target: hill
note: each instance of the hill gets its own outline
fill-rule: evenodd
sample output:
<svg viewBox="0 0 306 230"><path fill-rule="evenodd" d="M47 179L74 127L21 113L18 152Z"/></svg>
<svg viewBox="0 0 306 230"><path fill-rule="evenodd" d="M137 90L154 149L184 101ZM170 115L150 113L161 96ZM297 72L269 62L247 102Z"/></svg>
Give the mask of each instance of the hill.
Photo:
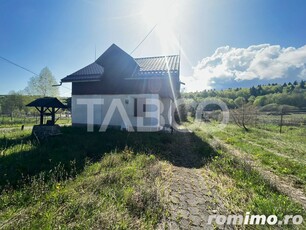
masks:
<svg viewBox="0 0 306 230"><path fill-rule="evenodd" d="M306 88L305 81L301 80L303 81L298 82L279 84L258 85L250 88L231 88L223 90L205 90L201 92L182 93L182 97L185 99L193 99L197 101L205 98L212 97L216 97L221 99L227 104L230 109L237 107L235 101L238 98L242 98L248 102L258 107L265 106L269 104L288 105L300 108L306 107Z"/></svg>

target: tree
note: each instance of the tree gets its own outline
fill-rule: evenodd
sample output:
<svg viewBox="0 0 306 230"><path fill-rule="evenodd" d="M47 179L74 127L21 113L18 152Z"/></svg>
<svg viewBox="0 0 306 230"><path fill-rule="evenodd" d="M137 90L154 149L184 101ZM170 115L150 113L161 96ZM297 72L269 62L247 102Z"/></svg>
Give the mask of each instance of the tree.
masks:
<svg viewBox="0 0 306 230"><path fill-rule="evenodd" d="M231 111L231 115L236 125L242 128L246 131L250 131L249 130L246 126L252 123L257 119L256 117L257 111L255 107L253 105L247 104L244 102L241 104L240 104L239 108L232 110Z"/></svg>
<svg viewBox="0 0 306 230"><path fill-rule="evenodd" d="M243 97L239 97L235 99L234 102L238 107L239 107L243 106L246 102L244 98Z"/></svg>
<svg viewBox="0 0 306 230"><path fill-rule="evenodd" d="M256 98L257 94L257 90L253 85L250 89L250 95L255 96Z"/></svg>
<svg viewBox="0 0 306 230"><path fill-rule="evenodd" d="M12 91L8 94L10 95L5 96L3 100L2 99L1 107L2 113L9 114L11 118L12 121L13 117L13 114L22 110L24 106L23 100L23 96L20 94L13 91Z"/></svg>
<svg viewBox="0 0 306 230"><path fill-rule="evenodd" d="M247 124L248 125L255 121L257 112L256 107L252 105L252 102L247 103L245 99L241 97L239 97L235 99L235 103L238 108L231 110L231 115L235 124L240 127L244 129L245 131L249 131L249 129L247 128Z"/></svg>
<svg viewBox="0 0 306 230"><path fill-rule="evenodd" d="M253 104L256 98L253 94L252 97L251 95L248 99L248 102L251 104Z"/></svg>
<svg viewBox="0 0 306 230"><path fill-rule="evenodd" d="M305 81L302 80L300 83L300 87L303 89L305 89Z"/></svg>
<svg viewBox="0 0 306 230"><path fill-rule="evenodd" d="M25 89L25 92L30 95L42 96L47 97L45 96L55 97L59 96L59 91L58 87L51 86L57 84L55 77L53 76L51 71L46 67L44 68L43 68L38 76L33 76L28 83L28 85Z"/></svg>

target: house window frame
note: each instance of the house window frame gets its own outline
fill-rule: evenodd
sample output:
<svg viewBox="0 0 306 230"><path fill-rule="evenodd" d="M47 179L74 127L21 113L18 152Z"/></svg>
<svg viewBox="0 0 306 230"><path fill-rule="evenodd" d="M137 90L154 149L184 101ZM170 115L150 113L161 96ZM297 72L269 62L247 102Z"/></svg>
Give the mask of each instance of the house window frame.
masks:
<svg viewBox="0 0 306 230"><path fill-rule="evenodd" d="M134 117L144 117L144 116L147 111L147 104L145 103L143 103L141 107L142 109L142 111L138 111L138 101L139 99L143 99L145 102L146 98L134 98Z"/></svg>

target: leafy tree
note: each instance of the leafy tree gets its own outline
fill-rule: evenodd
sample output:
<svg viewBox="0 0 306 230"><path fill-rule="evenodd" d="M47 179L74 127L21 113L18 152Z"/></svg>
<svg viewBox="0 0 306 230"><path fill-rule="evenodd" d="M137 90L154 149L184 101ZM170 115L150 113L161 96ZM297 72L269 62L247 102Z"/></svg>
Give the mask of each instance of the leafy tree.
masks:
<svg viewBox="0 0 306 230"><path fill-rule="evenodd" d="M193 99L200 102L204 98L213 97L217 97L223 100L227 104L230 109L237 108L237 106L234 102L237 98L241 98L239 100L245 99L245 101L256 106L263 106L275 103L279 105L283 105L285 104L290 105L301 108L306 106L306 90L305 81L302 80L299 84L293 83L287 85L286 83L280 84L275 83L268 85L262 85L254 86L250 88L240 88L232 89L232 88L220 90L205 90L201 92L189 93L182 93L183 97L188 99Z"/></svg>
<svg viewBox="0 0 306 230"><path fill-rule="evenodd" d="M303 79L300 83L300 87L303 89L305 89L305 81Z"/></svg>
<svg viewBox="0 0 306 230"><path fill-rule="evenodd" d="M58 87L51 86L57 84L55 77L53 76L51 71L46 67L41 70L40 75L32 77L28 83L28 86L25 88L25 92L30 95L44 96L44 97L48 96L52 97L56 97L59 96L59 92Z"/></svg>
<svg viewBox="0 0 306 230"><path fill-rule="evenodd" d="M249 103L253 104L256 98L253 94L252 96L249 97L248 100Z"/></svg>
<svg viewBox="0 0 306 230"><path fill-rule="evenodd" d="M234 102L238 107L239 107L243 106L246 102L244 98L243 97L239 97L235 99Z"/></svg>
<svg viewBox="0 0 306 230"><path fill-rule="evenodd" d="M250 95L255 96L257 96L257 90L253 85L250 89Z"/></svg>
<svg viewBox="0 0 306 230"><path fill-rule="evenodd" d="M23 109L24 105L23 100L23 96L20 94L13 91L11 91L8 95L3 98L1 105L1 112L5 114L9 114L12 120L14 113L19 112Z"/></svg>

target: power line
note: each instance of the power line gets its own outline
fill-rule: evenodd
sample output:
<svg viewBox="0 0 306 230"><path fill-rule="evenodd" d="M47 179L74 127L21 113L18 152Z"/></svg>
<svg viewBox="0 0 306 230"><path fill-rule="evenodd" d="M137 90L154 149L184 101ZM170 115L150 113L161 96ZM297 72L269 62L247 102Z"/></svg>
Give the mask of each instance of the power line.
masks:
<svg viewBox="0 0 306 230"><path fill-rule="evenodd" d="M27 68L20 65L12 61L1 56L0 57L0 58L7 62L16 66L24 70L33 74L37 76L40 76L38 74L32 71Z"/></svg>
<svg viewBox="0 0 306 230"><path fill-rule="evenodd" d="M140 42L131 52L130 54L133 54L138 48L147 38L154 30L160 22L161 21L158 21L147 34ZM172 5L173 7L173 5L175 1L176 0L173 0L173 2L172 0L168 6L169 10L171 7Z"/></svg>
<svg viewBox="0 0 306 230"><path fill-rule="evenodd" d="M135 52L136 50L147 38L153 31L156 27L157 27L158 23L153 26L153 27L144 38L145 39L142 39L140 43L134 48L130 54L133 54L134 50Z"/></svg>
<svg viewBox="0 0 306 230"><path fill-rule="evenodd" d="M8 59L3 57L4 56L0 56L1 59L20 68L24 70L37 76L38 76L40 75L36 73L31 70L16 63ZM68 87L63 86L61 87L65 88L69 90L72 90Z"/></svg>

